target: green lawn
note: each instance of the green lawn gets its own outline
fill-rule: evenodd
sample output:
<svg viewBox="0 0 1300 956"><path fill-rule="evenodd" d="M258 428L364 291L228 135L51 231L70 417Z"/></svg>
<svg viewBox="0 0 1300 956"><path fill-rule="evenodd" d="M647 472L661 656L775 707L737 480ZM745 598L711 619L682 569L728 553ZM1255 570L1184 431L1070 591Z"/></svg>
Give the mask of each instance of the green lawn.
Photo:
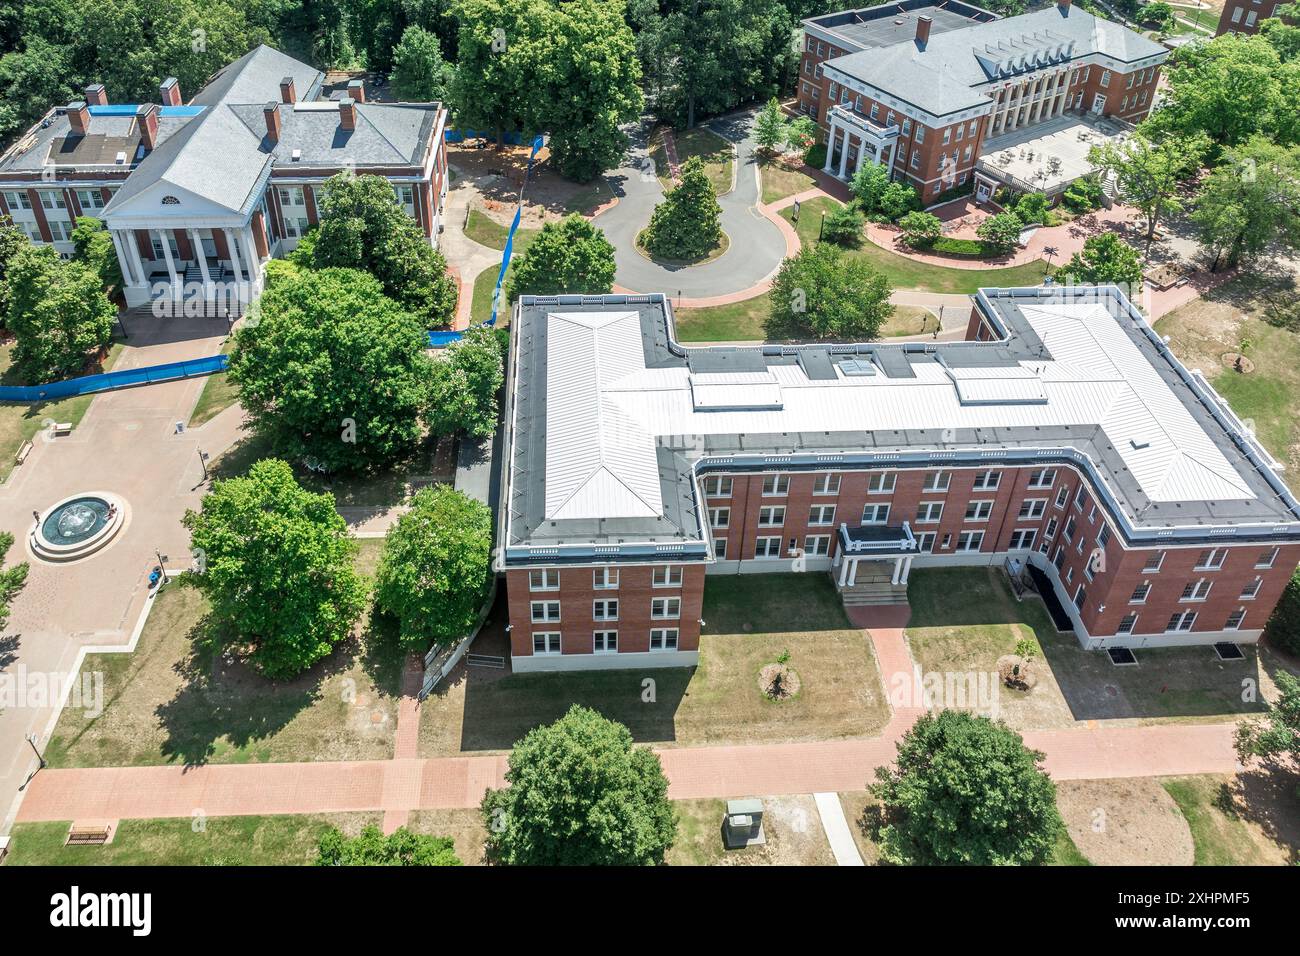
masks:
<svg viewBox="0 0 1300 956"><path fill-rule="evenodd" d="M675 132L676 151L680 165L684 165L691 157L698 156L703 162L705 171L719 196L731 192L733 179L734 149L730 142L705 127L697 127L691 130ZM656 172L665 191L674 187L661 137L656 136L650 150L650 155L655 164Z"/></svg>
<svg viewBox="0 0 1300 956"><path fill-rule="evenodd" d="M1187 821L1194 842L1194 864L1200 866L1227 866L1260 865L1268 862L1237 810L1226 777L1203 775L1163 779L1161 784L1177 804Z"/></svg>
<svg viewBox="0 0 1300 956"><path fill-rule="evenodd" d="M847 256L864 258L887 276L895 289L911 289L949 294L971 294L981 287L1016 287L1041 285L1047 265L1044 261L1037 261L1018 266L971 269L952 268L916 261L886 250L865 239L858 249L846 249ZM830 198L817 198L802 204L799 220L795 227L803 244L816 243L823 212L833 211L840 203ZM792 208L781 210L781 215L793 223Z"/></svg>
<svg viewBox="0 0 1300 956"><path fill-rule="evenodd" d="M197 427L217 416L221 412L237 402L239 397L238 388L230 379L227 372L219 372L206 377L202 390L189 419L189 427ZM233 337L228 337L221 347L221 354L229 354L234 344Z"/></svg>
<svg viewBox="0 0 1300 956"><path fill-rule="evenodd" d="M766 340L763 324L769 312L769 299L766 294L740 302L701 308L675 309L676 324L679 338L681 342L702 342L759 341ZM895 306L894 311L882 331L882 338L914 335L933 328L938 320L929 310L910 306Z"/></svg>
<svg viewBox="0 0 1300 956"><path fill-rule="evenodd" d="M777 160L769 160L760 164L762 190L761 201L767 205L791 195L796 195L816 186L818 181L801 166L792 168Z"/></svg>
<svg viewBox="0 0 1300 956"><path fill-rule="evenodd" d="M264 866L304 865L313 862L320 834L333 825L353 835L366 824L381 822L379 813L350 813L329 815L307 815L212 817L198 825L191 817L120 821L111 844L100 846L64 846L70 822L22 823L13 826L7 866L128 866L132 865L207 866L259 865Z"/></svg>
<svg viewBox="0 0 1300 956"><path fill-rule="evenodd" d="M168 584L158 596L136 650L130 654L89 654L82 673L103 675L102 714L87 708L65 708L45 753L52 767L67 767L379 759L391 758L403 656L386 621L372 624L301 678L278 682L268 681L237 661L201 645L208 609L207 600L192 586L179 579ZM362 573L373 573L383 540L363 539L357 564Z"/></svg>
<svg viewBox="0 0 1300 956"><path fill-rule="evenodd" d="M509 234L509 226L501 224L478 209L471 209L465 231L468 237L481 244L497 250L504 251L507 238ZM512 250L512 256L522 255L540 232L540 228L526 228L521 225L516 232Z"/></svg>
<svg viewBox="0 0 1300 956"><path fill-rule="evenodd" d="M495 264L480 273L476 278L473 285L471 312L471 324L481 324L491 319L492 297L500 267ZM502 287L502 299L498 313L498 324L504 327L509 322L510 308L507 298L510 278L508 269Z"/></svg>

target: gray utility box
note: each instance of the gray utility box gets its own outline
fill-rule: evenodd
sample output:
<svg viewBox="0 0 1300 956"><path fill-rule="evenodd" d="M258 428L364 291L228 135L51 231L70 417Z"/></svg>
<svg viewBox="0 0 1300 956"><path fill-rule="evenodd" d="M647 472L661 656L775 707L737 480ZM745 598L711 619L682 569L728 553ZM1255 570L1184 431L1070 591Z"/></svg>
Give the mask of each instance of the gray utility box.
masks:
<svg viewBox="0 0 1300 956"><path fill-rule="evenodd" d="M763 828L763 806L762 801L755 799L728 800L726 807L726 815L722 824L722 833L725 849L736 849L766 843Z"/></svg>

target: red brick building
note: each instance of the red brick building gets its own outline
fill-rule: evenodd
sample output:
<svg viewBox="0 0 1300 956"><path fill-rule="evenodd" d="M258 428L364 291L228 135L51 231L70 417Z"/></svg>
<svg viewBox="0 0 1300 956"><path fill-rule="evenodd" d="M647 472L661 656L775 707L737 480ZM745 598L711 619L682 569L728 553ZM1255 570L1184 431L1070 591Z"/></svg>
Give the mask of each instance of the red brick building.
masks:
<svg viewBox="0 0 1300 956"><path fill-rule="evenodd" d="M161 83L159 104L114 104L101 83L86 88L86 99L52 109L0 157L0 208L36 242L51 243L61 254L72 254L70 235L78 215L104 219L112 235L125 283L123 291L128 305L142 304L193 285L210 295L218 288L237 287L245 300L259 290L265 261L293 250L302 234L317 222L317 198L325 180L343 170L382 176L392 183L397 200L436 244L447 186L444 135L447 111L440 103L367 103L363 81L353 79L345 89L329 91L321 71L263 45L219 71L186 103L174 77Z"/></svg>
<svg viewBox="0 0 1300 956"><path fill-rule="evenodd" d="M798 90L798 108L817 120L828 148L824 170L847 180L864 159L886 165L892 178L913 183L927 204L943 193L976 179L983 199L1000 185L1055 194L1092 169L1080 161L1088 140L1110 135L1146 116L1153 105L1160 67L1169 51L1129 29L1093 15L1064 0L1044 10L1006 19L967 3L903 0L897 3L824 15L803 20L804 33ZM992 162L993 154L1019 149L1025 168ZM1072 150L1076 138L1086 145Z"/></svg>
<svg viewBox="0 0 1300 956"><path fill-rule="evenodd" d="M1226 0L1215 35L1230 33L1253 34L1258 33L1262 20L1278 17L1279 13L1292 0Z"/></svg>
<svg viewBox="0 0 1300 956"><path fill-rule="evenodd" d="M517 671L690 665L696 663L703 593L710 575L794 571L830 574L846 599L901 600L914 567L962 565L1027 567L1055 597L1083 647L1254 642L1300 558L1300 506L1277 476L1274 462L1201 377L1186 370L1116 288L982 290L976 298L966 342L687 348L675 342L672 306L663 296L522 297L514 315L498 540L509 605L513 666Z"/></svg>

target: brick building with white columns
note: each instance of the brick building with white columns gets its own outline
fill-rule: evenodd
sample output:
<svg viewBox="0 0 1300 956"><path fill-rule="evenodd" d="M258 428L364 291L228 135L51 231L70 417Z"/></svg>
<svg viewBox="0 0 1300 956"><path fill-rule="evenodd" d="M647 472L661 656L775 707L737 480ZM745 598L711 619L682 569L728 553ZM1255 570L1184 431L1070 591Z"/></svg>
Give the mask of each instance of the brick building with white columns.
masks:
<svg viewBox="0 0 1300 956"><path fill-rule="evenodd" d="M159 104L113 104L101 83L86 88L86 99L52 109L0 157L0 212L11 217L35 242L51 243L62 254L71 254L70 233L78 215L101 217L110 231L124 278L123 294L129 306L141 305L161 297L232 295L245 302L260 290L265 261L293 250L302 234L318 222L317 198L327 178L345 170L382 176L393 184L396 200L436 244L447 186L444 138L447 111L440 103L369 103L360 79L330 94L321 71L263 45L219 71L186 103L174 78L161 83Z"/></svg>

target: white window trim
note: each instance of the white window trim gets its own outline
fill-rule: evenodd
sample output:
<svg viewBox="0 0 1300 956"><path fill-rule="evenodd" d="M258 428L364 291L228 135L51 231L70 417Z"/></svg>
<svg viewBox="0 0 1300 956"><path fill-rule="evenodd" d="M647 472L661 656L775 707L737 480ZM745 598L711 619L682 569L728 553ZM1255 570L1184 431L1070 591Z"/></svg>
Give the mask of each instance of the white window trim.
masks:
<svg viewBox="0 0 1300 956"><path fill-rule="evenodd" d="M618 630L604 629L597 631L593 631L592 642L592 654L614 654L618 653ZM606 646L598 648L596 644L597 635L614 635L614 648L607 647L608 641L603 642Z"/></svg>
<svg viewBox="0 0 1300 956"><path fill-rule="evenodd" d="M552 656L561 654L563 650L563 643L562 632L532 631L533 643L533 650L532 652L534 656ZM539 637L543 637L547 639L547 648L541 651L537 650L536 642ZM555 638L556 647L552 650L550 647L550 638Z"/></svg>

